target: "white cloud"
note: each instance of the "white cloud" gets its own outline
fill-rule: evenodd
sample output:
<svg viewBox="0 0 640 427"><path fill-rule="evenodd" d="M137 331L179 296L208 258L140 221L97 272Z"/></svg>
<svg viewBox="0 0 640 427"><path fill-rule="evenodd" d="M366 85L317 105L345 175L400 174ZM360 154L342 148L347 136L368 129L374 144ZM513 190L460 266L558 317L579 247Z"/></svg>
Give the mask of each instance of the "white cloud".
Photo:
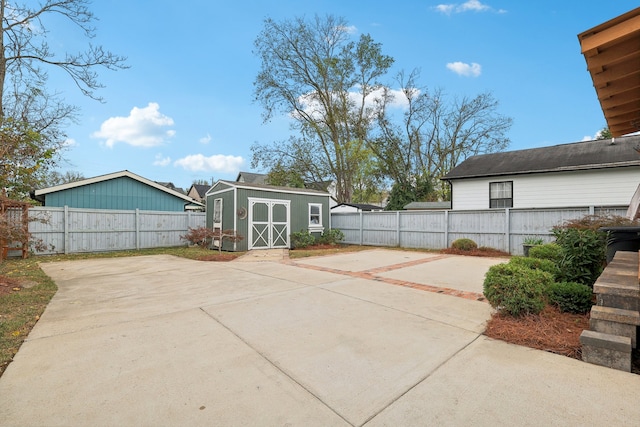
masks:
<svg viewBox="0 0 640 427"><path fill-rule="evenodd" d="M440 4L434 7L435 10L441 13L448 15L452 13L463 13L468 11L481 12L492 11L498 13L506 13L506 10L502 9L497 10L488 5L482 3L478 0L469 0L465 2L460 4L456 3L452 4Z"/></svg>
<svg viewBox="0 0 640 427"><path fill-rule="evenodd" d="M357 27L352 25L350 26L341 26L340 29L349 34L356 34L357 32Z"/></svg>
<svg viewBox="0 0 640 427"><path fill-rule="evenodd" d="M596 137L590 136L587 135L582 138L581 142L591 141L597 139Z"/></svg>
<svg viewBox="0 0 640 427"><path fill-rule="evenodd" d="M459 75L468 77L472 76L473 77L478 77L481 73L481 64L476 63L469 64L457 61L459 62L447 63L446 66L448 69Z"/></svg>
<svg viewBox="0 0 640 427"><path fill-rule="evenodd" d="M480 1L476 0L470 0L466 2L459 6L459 8L461 12L470 11L475 11L477 12L482 11L486 11L491 9L490 7L481 3Z"/></svg>
<svg viewBox="0 0 640 427"><path fill-rule="evenodd" d="M315 93L309 93L300 97L299 101L303 108L305 113L317 119L321 119L323 108L321 104L316 99ZM408 106L408 101L402 90L396 89L387 89L390 100L387 104L388 107L398 108L402 109ZM384 88L378 88L366 96L364 106L365 110L372 114L378 109L378 101L382 99ZM361 93L353 91L348 94L355 107L361 105ZM297 113L293 113L292 116L296 116Z"/></svg>
<svg viewBox="0 0 640 427"><path fill-rule="evenodd" d="M209 143L210 142L212 138L211 138L210 134L207 134L207 135L199 139L199 141L201 144L205 144L205 145Z"/></svg>
<svg viewBox="0 0 640 427"><path fill-rule="evenodd" d="M68 138L62 143L63 147L68 148L74 147L79 145L76 140L72 138Z"/></svg>
<svg viewBox="0 0 640 427"><path fill-rule="evenodd" d="M152 147L164 144L167 140L175 135L175 130L166 130L166 127L173 126L174 122L173 119L160 113L158 103L149 103L146 107L142 108L134 107L131 111L128 117L112 117L103 122L99 130L90 135L94 138L103 139L106 146L111 148L118 142L122 142L133 146L144 147Z"/></svg>
<svg viewBox="0 0 640 427"><path fill-rule="evenodd" d="M447 15L452 13L455 10L456 6L455 4L441 4L434 7L436 10Z"/></svg>
<svg viewBox="0 0 640 427"><path fill-rule="evenodd" d="M153 163L154 166L161 166L163 167L168 165L171 163L171 159L169 156L165 157L163 157L162 153L158 153L157 155L156 153L155 159Z"/></svg>
<svg viewBox="0 0 640 427"><path fill-rule="evenodd" d="M197 154L193 155L189 155L174 162L174 166L179 166L187 170L195 172L203 171L204 172L210 172L229 173L239 171L241 167L244 163L244 159L240 156L222 155L213 155L208 157L201 154Z"/></svg>

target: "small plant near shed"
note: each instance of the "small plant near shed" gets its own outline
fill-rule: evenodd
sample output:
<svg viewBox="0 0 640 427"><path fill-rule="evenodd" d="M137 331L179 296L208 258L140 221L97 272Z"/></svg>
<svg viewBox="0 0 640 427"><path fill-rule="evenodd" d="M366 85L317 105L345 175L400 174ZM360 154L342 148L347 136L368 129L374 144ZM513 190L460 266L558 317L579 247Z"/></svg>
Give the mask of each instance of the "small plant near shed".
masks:
<svg viewBox="0 0 640 427"><path fill-rule="evenodd" d="M188 228L188 233L180 238L187 241L191 244L204 248L209 248L214 240L235 242L239 242L245 238L234 230L215 230L205 227L198 227L196 228ZM223 246L219 244L218 248L220 253Z"/></svg>
<svg viewBox="0 0 640 427"><path fill-rule="evenodd" d="M562 312L577 313L587 313L591 308L593 304L593 291L589 286L573 282L561 282L552 284L549 288L548 292L549 302L557 306Z"/></svg>
<svg viewBox="0 0 640 427"><path fill-rule="evenodd" d="M522 266L507 263L492 266L486 274L484 284L484 295L492 306L500 311L517 317L529 314L539 314L545 306L545 298L547 290L553 281L553 277L550 273L539 270L535 270Z"/></svg>
<svg viewBox="0 0 640 427"><path fill-rule="evenodd" d="M291 243L294 249L299 248L304 248L312 245L316 243L316 240L314 236L306 230L300 230L299 232L295 232L291 234Z"/></svg>
<svg viewBox="0 0 640 427"><path fill-rule="evenodd" d="M451 247L454 249L465 251L470 251L474 250L478 248L478 246L476 242L470 239L466 238L461 238L452 242Z"/></svg>
<svg viewBox="0 0 640 427"><path fill-rule="evenodd" d="M193 228L189 227L187 234L183 236L181 234L180 239L188 241L192 245L196 245L204 248L209 246L213 238L217 236L217 233L212 229L205 227L201 227Z"/></svg>
<svg viewBox="0 0 640 427"><path fill-rule="evenodd" d="M323 244L335 245L339 243L344 239L344 235L341 230L337 229L330 229L323 232L319 240Z"/></svg>

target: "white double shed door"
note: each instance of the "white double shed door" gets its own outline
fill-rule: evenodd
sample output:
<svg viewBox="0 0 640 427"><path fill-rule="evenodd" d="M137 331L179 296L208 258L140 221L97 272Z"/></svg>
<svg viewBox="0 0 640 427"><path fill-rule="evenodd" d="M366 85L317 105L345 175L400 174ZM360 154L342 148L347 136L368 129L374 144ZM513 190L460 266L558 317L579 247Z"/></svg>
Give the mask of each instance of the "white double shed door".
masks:
<svg viewBox="0 0 640 427"><path fill-rule="evenodd" d="M265 249L286 248L290 247L290 200L283 200L256 198L248 198L248 249Z"/></svg>

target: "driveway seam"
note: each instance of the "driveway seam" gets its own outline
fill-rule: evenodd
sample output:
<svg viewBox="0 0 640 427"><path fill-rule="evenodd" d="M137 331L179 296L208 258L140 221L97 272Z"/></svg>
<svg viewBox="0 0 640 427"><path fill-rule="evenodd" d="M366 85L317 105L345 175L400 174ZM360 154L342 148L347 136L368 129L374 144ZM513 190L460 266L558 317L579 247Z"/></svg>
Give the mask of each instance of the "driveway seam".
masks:
<svg viewBox="0 0 640 427"><path fill-rule="evenodd" d="M222 327L228 331L272 366L316 399L332 412L342 419L349 425L354 427L356 426L333 408L319 396L305 386L289 373L269 359L266 355L252 345L241 336L210 313L200 307L200 310Z"/></svg>
<svg viewBox="0 0 640 427"><path fill-rule="evenodd" d="M372 415L359 426L357 427L363 427L388 408L393 405L399 400L438 371L442 367L475 342L483 335L479 333L474 339L470 341L453 354L448 358L444 360L432 370L419 380L409 387L403 392L398 395L390 402L374 414Z"/></svg>

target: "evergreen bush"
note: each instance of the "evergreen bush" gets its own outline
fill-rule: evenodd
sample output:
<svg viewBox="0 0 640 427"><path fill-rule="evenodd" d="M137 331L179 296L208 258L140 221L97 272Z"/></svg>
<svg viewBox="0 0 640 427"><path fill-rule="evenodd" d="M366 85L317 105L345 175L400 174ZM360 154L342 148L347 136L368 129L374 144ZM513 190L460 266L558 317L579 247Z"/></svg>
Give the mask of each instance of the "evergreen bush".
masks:
<svg viewBox="0 0 640 427"><path fill-rule="evenodd" d="M544 271L550 273L555 278L559 276L560 270L556 263L550 260L528 257L515 256L510 259L509 264L521 266L526 267L531 269Z"/></svg>
<svg viewBox="0 0 640 427"><path fill-rule="evenodd" d="M545 296L548 288L553 282L553 277L550 273L540 270L534 270L527 267L508 263L506 264L498 264L491 267L486 274L484 282L484 295L492 306L500 311L516 317L528 314L537 314L545 307Z"/></svg>
<svg viewBox="0 0 640 427"><path fill-rule="evenodd" d="M533 258L550 260L557 264L562 258L563 254L562 249L558 244L554 243L549 243L540 245L529 248L529 257Z"/></svg>
<svg viewBox="0 0 640 427"><path fill-rule="evenodd" d="M320 243L334 245L340 243L344 239L344 235L341 230L337 229L330 229L324 231L319 239Z"/></svg>
<svg viewBox="0 0 640 427"><path fill-rule="evenodd" d="M593 293L591 287L575 282L562 282L558 283L554 283L549 287L548 294L549 302L558 306L561 311L575 313L587 313L591 308L593 304Z"/></svg>
<svg viewBox="0 0 640 427"><path fill-rule="evenodd" d="M470 251L478 248L478 247L477 243L470 239L466 238L461 238L452 242L451 248L456 249L464 251Z"/></svg>
<svg viewBox="0 0 640 427"><path fill-rule="evenodd" d="M294 249L299 248L303 248L307 247L316 243L316 238L310 233L306 230L300 230L299 232L295 232L291 234L291 244Z"/></svg>

